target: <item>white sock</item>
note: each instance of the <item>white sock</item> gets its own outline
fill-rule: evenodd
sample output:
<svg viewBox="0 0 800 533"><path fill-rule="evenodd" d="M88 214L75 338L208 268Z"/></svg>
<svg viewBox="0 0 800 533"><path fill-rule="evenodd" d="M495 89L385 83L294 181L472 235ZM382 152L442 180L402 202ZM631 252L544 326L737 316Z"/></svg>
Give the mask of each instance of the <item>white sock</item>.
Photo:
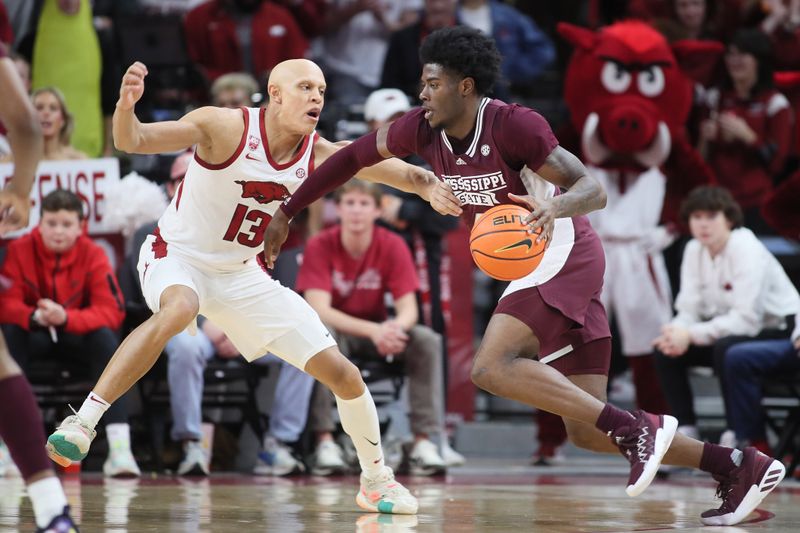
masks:
<svg viewBox="0 0 800 533"><path fill-rule="evenodd" d="M106 434L109 445L109 451L118 450L130 450L130 429L128 423L114 423L106 425Z"/></svg>
<svg viewBox="0 0 800 533"><path fill-rule="evenodd" d="M349 401L335 396L339 414L343 428L353 441L362 471L369 477L373 478L380 474L384 467L384 461L377 410L369 390L365 389L364 393L360 396Z"/></svg>
<svg viewBox="0 0 800 533"><path fill-rule="evenodd" d="M108 402L103 399L93 391L92 391L82 405L78 413L79 418L85 423L89 424L92 429L97 425L100 419L110 406Z"/></svg>
<svg viewBox="0 0 800 533"><path fill-rule="evenodd" d="M38 527L43 529L57 516L63 513L64 508L67 504L67 500L62 487L58 478L54 476L50 476L31 483L27 487L28 494L31 500L35 516L35 520Z"/></svg>

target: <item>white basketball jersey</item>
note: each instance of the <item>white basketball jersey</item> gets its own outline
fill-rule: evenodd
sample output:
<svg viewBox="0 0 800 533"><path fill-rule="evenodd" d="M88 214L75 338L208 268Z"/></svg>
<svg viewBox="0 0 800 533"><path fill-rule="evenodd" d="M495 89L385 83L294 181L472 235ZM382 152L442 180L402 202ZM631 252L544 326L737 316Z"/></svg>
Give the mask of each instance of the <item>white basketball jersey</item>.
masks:
<svg viewBox="0 0 800 533"><path fill-rule="evenodd" d="M244 134L234 154L225 162L216 165L203 161L196 152L186 174L171 203L158 222L160 235L166 245L166 254L174 251L200 266L223 270L235 269L251 258L262 252L264 231L278 206L298 188L302 181L313 169L313 149L319 134L313 132L305 138L293 160L280 165L272 159L264 126L265 109L243 108Z"/></svg>

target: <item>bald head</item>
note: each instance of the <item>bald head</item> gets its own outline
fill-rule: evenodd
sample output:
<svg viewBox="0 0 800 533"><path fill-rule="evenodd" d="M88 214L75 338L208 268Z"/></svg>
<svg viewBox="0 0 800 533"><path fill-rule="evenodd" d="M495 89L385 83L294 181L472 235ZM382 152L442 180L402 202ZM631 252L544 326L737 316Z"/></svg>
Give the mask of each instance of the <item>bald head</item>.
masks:
<svg viewBox="0 0 800 533"><path fill-rule="evenodd" d="M281 130L290 131L302 135L309 134L316 126L324 104L325 80L322 70L313 62L305 59L292 59L280 63L273 68L270 74L267 87L269 102L267 109L271 124L280 126Z"/></svg>
<svg viewBox="0 0 800 533"><path fill-rule="evenodd" d="M294 84L303 79L317 82L319 84L324 85L324 76L322 71L316 63L306 59L289 59L278 64L272 69L268 81L268 91L271 92L270 87L275 86L282 89Z"/></svg>

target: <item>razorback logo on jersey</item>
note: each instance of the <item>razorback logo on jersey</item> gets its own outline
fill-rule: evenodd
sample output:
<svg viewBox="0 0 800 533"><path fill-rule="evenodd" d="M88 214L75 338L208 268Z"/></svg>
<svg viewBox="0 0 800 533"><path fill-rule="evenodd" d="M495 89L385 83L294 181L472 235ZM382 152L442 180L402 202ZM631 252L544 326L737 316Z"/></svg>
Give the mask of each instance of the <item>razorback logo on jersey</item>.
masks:
<svg viewBox="0 0 800 533"><path fill-rule="evenodd" d="M242 185L242 198L252 198L261 204L267 204L277 200L281 201L285 200L291 196L289 190L282 184L273 182L251 181L236 180L235 183Z"/></svg>

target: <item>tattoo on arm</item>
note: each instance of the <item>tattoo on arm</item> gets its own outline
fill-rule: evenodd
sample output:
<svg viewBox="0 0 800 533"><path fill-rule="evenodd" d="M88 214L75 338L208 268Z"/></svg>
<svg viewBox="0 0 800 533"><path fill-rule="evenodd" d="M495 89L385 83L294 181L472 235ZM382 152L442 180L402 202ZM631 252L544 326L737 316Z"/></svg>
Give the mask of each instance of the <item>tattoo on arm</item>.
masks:
<svg viewBox="0 0 800 533"><path fill-rule="evenodd" d="M559 146L552 151L543 164L536 172L544 179L567 191L553 199L558 206L559 218L581 215L603 208L606 203L606 194L599 182L588 174L587 170L581 161L572 153Z"/></svg>

